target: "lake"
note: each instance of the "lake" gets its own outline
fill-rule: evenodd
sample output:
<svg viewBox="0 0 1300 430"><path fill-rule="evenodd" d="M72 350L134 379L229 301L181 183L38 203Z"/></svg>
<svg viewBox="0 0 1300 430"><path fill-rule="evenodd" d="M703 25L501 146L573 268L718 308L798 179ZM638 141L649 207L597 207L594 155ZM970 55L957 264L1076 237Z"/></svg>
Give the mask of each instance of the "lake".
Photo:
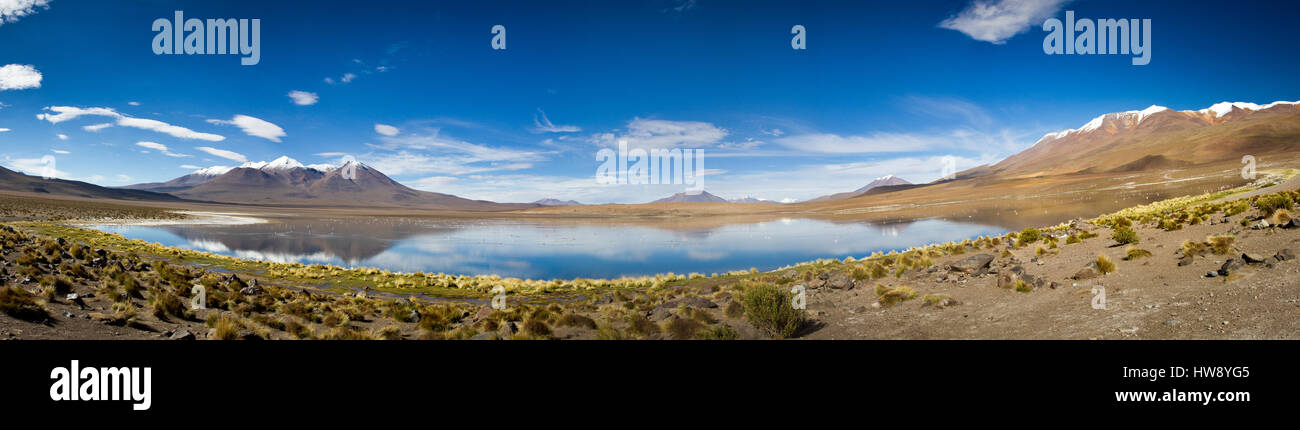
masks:
<svg viewBox="0 0 1300 430"><path fill-rule="evenodd" d="M265 261L331 264L346 267L373 267L392 271L484 275L538 279L611 278L668 273L717 273L754 268L764 271L821 258L865 257L876 251L902 250L914 246L1006 233L1003 227L930 219L891 223L841 222L794 218L696 228L598 223L559 223L540 221L392 218L342 219L295 219L243 225L99 225L90 228L169 246Z"/></svg>

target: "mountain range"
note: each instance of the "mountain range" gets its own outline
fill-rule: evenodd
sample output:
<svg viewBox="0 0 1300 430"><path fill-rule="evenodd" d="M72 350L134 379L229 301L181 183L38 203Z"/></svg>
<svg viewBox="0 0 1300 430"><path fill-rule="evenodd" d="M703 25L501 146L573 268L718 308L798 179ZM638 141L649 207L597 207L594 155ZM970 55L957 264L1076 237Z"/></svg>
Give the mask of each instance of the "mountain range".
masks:
<svg viewBox="0 0 1300 430"><path fill-rule="evenodd" d="M1178 111L1155 105L1142 110L1102 114L1078 128L1048 133L1029 148L992 165L983 165L957 173L957 181L976 180L976 183L1062 175L1095 174L1117 174L1160 169L1167 170L1218 162L1239 161L1245 155L1294 154L1300 152L1300 102L1276 102L1263 105L1225 101L1204 109ZM0 191L7 191L123 200L194 201L300 206L395 207L481 211L509 210L580 204L573 200L544 199L524 204L504 204L412 189L395 181L370 166L354 161L339 166L304 165L286 156L267 162L249 162L236 167L216 166L201 169L169 181L108 188L82 182L58 179L48 180L0 168ZM934 184L912 184L893 175L879 178L856 190L819 197L808 202L840 201ZM706 192L696 194L678 193L651 203L702 202L721 203L730 201ZM748 197L730 202L755 203L768 201Z"/></svg>
<svg viewBox="0 0 1300 430"><path fill-rule="evenodd" d="M873 180L866 185L856 190L849 192L838 193L819 197L809 200L811 202L840 200L859 196L867 194L873 190L883 187L891 188L912 185L912 183L892 175L888 175Z"/></svg>
<svg viewBox="0 0 1300 430"><path fill-rule="evenodd" d="M167 182L130 185L124 189L163 192L188 200L234 203L357 207L411 207L459 210L506 210L538 207L538 204L506 204L466 199L452 195L415 190L401 184L368 165L351 160L339 166L319 165L306 166L286 155L269 162L249 162L234 168L215 166L199 170Z"/></svg>

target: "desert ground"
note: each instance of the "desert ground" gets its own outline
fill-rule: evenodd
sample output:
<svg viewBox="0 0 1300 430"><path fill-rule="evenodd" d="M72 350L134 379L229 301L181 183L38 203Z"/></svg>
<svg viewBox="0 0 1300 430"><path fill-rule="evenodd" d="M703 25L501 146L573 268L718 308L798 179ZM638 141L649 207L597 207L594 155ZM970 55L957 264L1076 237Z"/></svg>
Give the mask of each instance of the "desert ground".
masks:
<svg viewBox="0 0 1300 430"><path fill-rule="evenodd" d="M945 216L982 214L1020 232L851 259L807 262L768 272L740 271L713 276L672 274L608 280L519 280L250 261L193 251L167 248L75 226L104 219L144 222L185 218L184 212L232 213L269 219L317 214L364 216L356 210L178 203L111 202L17 194L0 195L1 240L0 339L953 339L1186 339L1294 339L1300 331L1300 267L1293 255L1300 247L1300 231L1290 219L1300 182L1292 170L1261 170L1265 179L1251 184L1223 165L1200 170L1098 179L1083 194L1054 181L994 185L999 194L1014 185L1029 194L978 197L960 190L943 191L923 205L917 196L875 196L851 210L844 201L799 205L729 204L676 204L659 207L602 206L535 210L501 215L568 223L599 222L638 223L666 228L687 228L792 216L886 219L942 206ZM1115 212L1095 217L1060 217L1101 201ZM408 212L393 210L383 216L479 216L483 214ZM496 285L506 288L505 309L490 307ZM1018 214L1014 206L1048 208L1039 214ZM193 307L197 285L203 286L204 309ZM1095 307L1103 287L1105 309ZM790 305L803 300L806 310Z"/></svg>

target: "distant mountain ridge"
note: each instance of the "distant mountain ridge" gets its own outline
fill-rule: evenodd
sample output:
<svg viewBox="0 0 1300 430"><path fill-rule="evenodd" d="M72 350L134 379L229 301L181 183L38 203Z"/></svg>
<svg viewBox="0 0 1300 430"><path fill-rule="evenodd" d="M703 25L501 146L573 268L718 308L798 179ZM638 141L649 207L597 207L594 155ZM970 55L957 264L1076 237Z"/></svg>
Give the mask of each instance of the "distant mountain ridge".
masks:
<svg viewBox="0 0 1300 430"><path fill-rule="evenodd" d="M393 180L372 167L355 161L350 161L338 166L328 165L305 165L285 155L269 162L247 162L237 167L212 166L163 183L133 185L125 188L163 191L186 199L245 204L275 204L317 206L362 207L411 207L454 210L480 210L489 211L534 208L537 204L507 204L461 198L453 195L415 190Z"/></svg>
<svg viewBox="0 0 1300 430"><path fill-rule="evenodd" d="M650 203L726 203L727 200L709 193L706 191L702 191L697 194L690 194L686 192L677 193L671 196L656 200Z"/></svg>
<svg viewBox="0 0 1300 430"><path fill-rule="evenodd" d="M809 202L828 201L840 200L859 196L867 194L875 189L883 187L891 187L908 185L912 185L912 183L901 178L891 175L887 175L875 179L859 189L849 192L838 193L819 197L809 200Z"/></svg>
<svg viewBox="0 0 1300 430"><path fill-rule="evenodd" d="M560 200L552 198L545 198L532 202L535 204L543 206L570 206L583 205L583 204L573 200Z"/></svg>
<svg viewBox="0 0 1300 430"><path fill-rule="evenodd" d="M148 191L110 188L78 181L59 179L46 179L17 172L0 167L0 191L36 193L51 195L89 198L146 201L180 201L181 199L173 195Z"/></svg>

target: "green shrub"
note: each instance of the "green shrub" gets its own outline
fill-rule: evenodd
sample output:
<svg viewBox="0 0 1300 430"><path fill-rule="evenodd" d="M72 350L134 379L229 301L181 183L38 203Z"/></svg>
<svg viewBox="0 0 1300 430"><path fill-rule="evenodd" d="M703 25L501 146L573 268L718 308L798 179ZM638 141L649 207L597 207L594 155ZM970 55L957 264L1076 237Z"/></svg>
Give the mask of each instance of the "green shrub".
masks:
<svg viewBox="0 0 1300 430"><path fill-rule="evenodd" d="M1018 246L1023 246L1034 243L1040 239L1041 232L1036 228L1026 228L1018 234Z"/></svg>
<svg viewBox="0 0 1300 430"><path fill-rule="evenodd" d="M1116 227L1111 237L1117 242L1122 245L1137 244L1140 242L1140 238L1136 232L1130 228L1126 227Z"/></svg>
<svg viewBox="0 0 1300 430"><path fill-rule="evenodd" d="M732 340L739 339L739 335L735 329L728 325L723 324L719 324L697 332L693 338L697 340Z"/></svg>
<svg viewBox="0 0 1300 430"><path fill-rule="evenodd" d="M1231 235L1220 235L1218 236L1208 236L1206 240L1214 254L1221 255L1226 255L1231 251L1231 247L1235 241L1235 236Z"/></svg>
<svg viewBox="0 0 1300 430"><path fill-rule="evenodd" d="M757 326L780 338L786 338L795 335L805 324L805 311L793 307L791 294L774 286L766 285L748 289L742 297L743 304L747 318Z"/></svg>
<svg viewBox="0 0 1300 430"><path fill-rule="evenodd" d="M1294 210L1294 201L1289 194L1273 194L1259 197L1255 201L1255 205L1264 217L1268 217L1272 216L1274 212L1280 209Z"/></svg>

